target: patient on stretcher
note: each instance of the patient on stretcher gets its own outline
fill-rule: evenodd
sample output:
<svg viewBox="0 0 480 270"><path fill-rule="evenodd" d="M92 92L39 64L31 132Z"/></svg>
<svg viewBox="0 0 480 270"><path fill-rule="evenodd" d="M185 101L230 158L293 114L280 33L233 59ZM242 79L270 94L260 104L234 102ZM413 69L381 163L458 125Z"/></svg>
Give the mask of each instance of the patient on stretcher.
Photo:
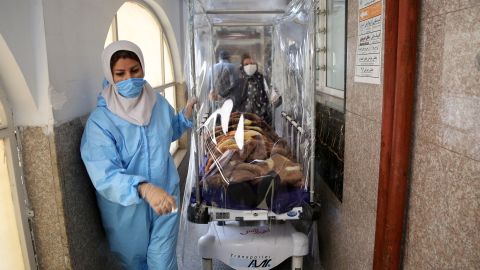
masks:
<svg viewBox="0 0 480 270"><path fill-rule="evenodd" d="M216 206L237 209L268 209L280 211L286 210L294 204L302 201L302 193L305 189L305 179L301 164L295 162L286 142L277 135L268 124L255 114L234 112L230 116L228 130L225 135L220 125L215 128L215 135L205 129L203 135L205 143L206 154L204 166L200 174L201 180L202 194L207 201ZM243 132L243 145L238 146L238 132ZM240 119L243 119L243 128L238 129ZM293 202L285 201L293 198ZM215 141L211 137L215 136Z"/></svg>

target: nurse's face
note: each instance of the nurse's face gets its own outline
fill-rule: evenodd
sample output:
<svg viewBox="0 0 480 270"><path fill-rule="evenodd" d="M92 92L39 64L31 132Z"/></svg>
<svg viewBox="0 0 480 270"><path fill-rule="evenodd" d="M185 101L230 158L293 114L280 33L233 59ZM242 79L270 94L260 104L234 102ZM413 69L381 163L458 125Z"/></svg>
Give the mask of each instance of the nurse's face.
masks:
<svg viewBox="0 0 480 270"><path fill-rule="evenodd" d="M120 58L114 65L112 69L112 72L114 83L116 83L132 78L142 78L144 77L144 73L140 63L133 59L129 58Z"/></svg>

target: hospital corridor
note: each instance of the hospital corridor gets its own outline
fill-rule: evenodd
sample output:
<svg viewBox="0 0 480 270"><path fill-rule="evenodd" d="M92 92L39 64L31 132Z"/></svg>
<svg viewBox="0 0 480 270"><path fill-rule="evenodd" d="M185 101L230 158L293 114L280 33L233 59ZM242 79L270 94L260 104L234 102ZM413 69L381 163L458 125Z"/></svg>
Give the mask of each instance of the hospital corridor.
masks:
<svg viewBox="0 0 480 270"><path fill-rule="evenodd" d="M107 0L0 0L0 270L245 270L249 269L298 270L415 270L480 269L480 31L480 0Z"/></svg>

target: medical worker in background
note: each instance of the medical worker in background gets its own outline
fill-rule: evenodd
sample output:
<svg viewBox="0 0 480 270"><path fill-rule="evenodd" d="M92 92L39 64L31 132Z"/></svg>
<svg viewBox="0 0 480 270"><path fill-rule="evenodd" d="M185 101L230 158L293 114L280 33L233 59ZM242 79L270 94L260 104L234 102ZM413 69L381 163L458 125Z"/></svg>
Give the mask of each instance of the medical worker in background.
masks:
<svg viewBox="0 0 480 270"><path fill-rule="evenodd" d="M233 99L234 93L231 92L235 90L236 82L238 80L239 74L237 67L230 61L231 56L228 51L222 50L219 54L219 62L213 65L213 78L209 74L208 79L210 87L209 98L210 100L219 102L220 107L225 99Z"/></svg>
<svg viewBox="0 0 480 270"><path fill-rule="evenodd" d="M118 257L125 269L177 269L176 250L179 216L176 212L179 201L179 176L170 152L170 143L180 138L184 131L192 126L191 120L193 107L196 102L195 98L188 101L185 109L177 114L164 97L154 92L151 86L144 79L144 64L142 52L137 45L128 41L117 41L106 47L102 54L104 76L108 83L99 96L96 109L92 112L86 124L81 144L81 155L95 189L104 227L111 249Z"/></svg>

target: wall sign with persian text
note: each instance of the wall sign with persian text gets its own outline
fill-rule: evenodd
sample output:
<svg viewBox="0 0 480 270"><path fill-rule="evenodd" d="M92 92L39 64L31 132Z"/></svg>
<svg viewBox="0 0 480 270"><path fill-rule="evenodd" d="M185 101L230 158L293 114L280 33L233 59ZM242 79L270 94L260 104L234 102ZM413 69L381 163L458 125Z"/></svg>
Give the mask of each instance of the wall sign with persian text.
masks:
<svg viewBox="0 0 480 270"><path fill-rule="evenodd" d="M358 39L356 53L355 76L354 81L358 82L376 84L381 84L381 68L382 44L383 0L359 0L358 25Z"/></svg>

